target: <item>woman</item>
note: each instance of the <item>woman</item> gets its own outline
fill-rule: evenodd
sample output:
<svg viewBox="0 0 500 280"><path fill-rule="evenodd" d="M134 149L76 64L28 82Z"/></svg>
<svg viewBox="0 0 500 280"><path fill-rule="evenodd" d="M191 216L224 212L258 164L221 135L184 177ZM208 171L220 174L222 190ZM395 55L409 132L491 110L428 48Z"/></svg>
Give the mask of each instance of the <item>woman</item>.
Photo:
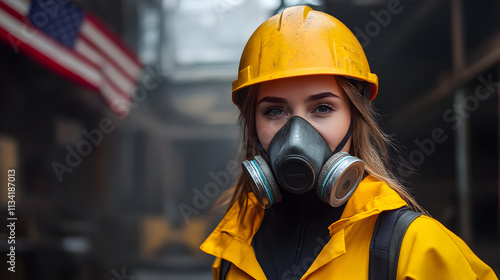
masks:
<svg viewBox="0 0 500 280"><path fill-rule="evenodd" d="M378 216L382 212L408 206L415 211L426 213L403 188L389 171L387 149L388 137L380 131L374 120L374 112L370 102L377 95L378 77L371 73L363 50L356 38L340 21L324 13L315 11L308 7L300 6L289 8L265 21L250 38L241 57L238 78L233 84L233 101L241 110L240 121L243 127L244 171L233 189L228 211L219 225L202 245L200 249L217 257L213 267L214 279L368 279L370 242ZM435 220L425 214L412 221L404 236L397 265L397 279L497 279L492 270L472 253L463 241Z"/></svg>

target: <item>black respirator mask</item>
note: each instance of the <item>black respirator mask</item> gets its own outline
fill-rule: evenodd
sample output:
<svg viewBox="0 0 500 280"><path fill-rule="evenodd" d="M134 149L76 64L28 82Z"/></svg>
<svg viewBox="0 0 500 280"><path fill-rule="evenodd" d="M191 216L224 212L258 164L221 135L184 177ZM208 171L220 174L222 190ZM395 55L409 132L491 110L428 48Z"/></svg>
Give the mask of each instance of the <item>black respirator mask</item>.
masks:
<svg viewBox="0 0 500 280"><path fill-rule="evenodd" d="M352 124L344 138L333 153L327 143L313 126L301 117L294 116L279 130L270 143L267 154L261 149L261 155L255 156L253 160L247 160L242 163L243 169L251 181L254 193L263 208L268 208L272 205L281 201L280 186L287 191L297 194L302 194L315 188L316 194L320 199L334 207L340 206L346 202L352 194L363 177L364 169L364 164L362 160L345 152L341 151L350 136L352 129Z"/></svg>

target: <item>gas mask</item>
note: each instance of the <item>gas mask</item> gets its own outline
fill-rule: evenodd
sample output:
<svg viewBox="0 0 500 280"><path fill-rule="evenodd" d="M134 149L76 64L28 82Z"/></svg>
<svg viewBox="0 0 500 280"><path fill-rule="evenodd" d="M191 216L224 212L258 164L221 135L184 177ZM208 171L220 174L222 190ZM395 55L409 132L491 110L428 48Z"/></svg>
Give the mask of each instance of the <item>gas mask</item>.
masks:
<svg viewBox="0 0 500 280"><path fill-rule="evenodd" d="M268 208L272 205L281 201L280 187L287 191L298 194L302 194L314 188L318 197L323 201L334 207L340 206L346 202L353 193L363 176L364 170L364 164L362 160L345 152L340 151L347 141L351 133L351 128L333 153L327 143L313 126L301 117L294 116L279 130L270 143L267 154L261 149L261 155L255 156L253 160L247 160L242 163L243 170L250 179L253 190L262 208Z"/></svg>

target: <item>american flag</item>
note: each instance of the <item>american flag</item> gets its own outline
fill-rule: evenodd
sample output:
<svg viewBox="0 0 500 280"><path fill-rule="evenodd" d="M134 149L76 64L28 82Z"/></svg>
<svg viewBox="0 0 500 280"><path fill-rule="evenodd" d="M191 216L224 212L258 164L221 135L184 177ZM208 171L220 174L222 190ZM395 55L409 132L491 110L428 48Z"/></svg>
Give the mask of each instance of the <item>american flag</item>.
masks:
<svg viewBox="0 0 500 280"><path fill-rule="evenodd" d="M29 1L17 0L0 0L0 39L13 47L15 51L23 52L50 69L82 85L100 92L113 111L122 117L128 114L137 79L140 75L142 67L135 54L125 46L118 36L109 29L95 16L72 3L68 0L33 0Z"/></svg>

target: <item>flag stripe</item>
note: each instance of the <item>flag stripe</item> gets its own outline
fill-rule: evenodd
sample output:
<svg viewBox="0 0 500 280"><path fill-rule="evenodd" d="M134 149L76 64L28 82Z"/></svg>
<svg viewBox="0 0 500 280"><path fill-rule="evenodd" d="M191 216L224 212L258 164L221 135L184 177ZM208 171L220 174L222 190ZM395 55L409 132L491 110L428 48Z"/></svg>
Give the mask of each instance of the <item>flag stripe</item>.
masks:
<svg viewBox="0 0 500 280"><path fill-rule="evenodd" d="M107 61L102 65L102 71L105 77L114 82L118 87L122 91L129 95L131 90L134 85L132 82L123 76L117 70L112 64Z"/></svg>
<svg viewBox="0 0 500 280"><path fill-rule="evenodd" d="M94 45L101 49L103 53L110 57L113 60L123 66L123 70L131 77L137 77L140 71L139 65L134 61L118 46L111 40L107 37L103 33L100 28L97 27L95 23L90 20L91 17L89 17L82 23L81 30L81 34L90 42Z"/></svg>
<svg viewBox="0 0 500 280"><path fill-rule="evenodd" d="M23 16L27 15L29 11L29 4L22 0L1 0L4 2L13 9L19 14Z"/></svg>
<svg viewBox="0 0 500 280"><path fill-rule="evenodd" d="M107 79L103 82L110 84L108 85L112 86L116 93L120 94L122 97L122 98L127 100L131 99L132 96L131 89L128 91L124 91L119 87L117 85L114 81L110 79Z"/></svg>
<svg viewBox="0 0 500 280"><path fill-rule="evenodd" d="M128 89L134 86L136 78L129 76L128 73L124 72L123 68L118 64L111 58L101 51L99 47L88 41L87 38L82 37L78 39L75 45L75 51L85 56L89 55L93 56L88 58L93 61L99 58L98 64L102 71L109 71L108 68L113 67L112 73L109 77L118 79L116 82L122 85L124 91L128 91ZM85 46L80 45L84 42ZM89 48L88 50L85 50L85 47ZM84 53L79 51L83 49ZM94 53L91 53L93 49ZM77 44L79 47L77 48Z"/></svg>
<svg viewBox="0 0 500 280"><path fill-rule="evenodd" d="M25 16L21 13L14 7L10 6L7 4L2 1L4 0L0 0L0 9L3 9L13 17L23 22L29 22L29 20L25 18Z"/></svg>
<svg viewBox="0 0 500 280"><path fill-rule="evenodd" d="M40 54L36 49L31 46L24 43L16 38L10 33L4 29L0 27L0 40L4 40L6 44L11 45L16 53L20 50L28 56L34 60L45 66L50 69L54 72L76 83L93 90L97 90L96 86L90 83L86 80L79 76L71 72L67 69L56 63L49 58L44 55ZM2 23L0 17L0 26ZM2 12L0 9L0 13Z"/></svg>
<svg viewBox="0 0 500 280"><path fill-rule="evenodd" d="M97 67L100 65L103 59L102 55L92 47L84 40L77 40L75 44L75 51L85 57L89 60Z"/></svg>
<svg viewBox="0 0 500 280"><path fill-rule="evenodd" d="M103 34L106 37L113 41L115 45L120 47L120 48L124 53L134 64L141 65L141 63L137 57L136 53L125 44L123 44L123 40L119 37L111 30L107 28L105 28L105 26L102 22L96 15L88 13L87 16L88 20L89 20L94 23L95 27L99 29Z"/></svg>
<svg viewBox="0 0 500 280"><path fill-rule="evenodd" d="M89 57L85 54L81 54L80 52L74 52L70 49L56 41L51 37L37 29L36 27L32 25L30 21L16 10L2 2L5 0L0 0L0 9L3 9L21 22L25 25L21 30L23 35L28 38L34 35L31 34L42 34L49 40L55 41L58 47L67 48L68 52L73 54L79 58L94 66L97 70L99 68L99 64L94 62L93 58ZM26 7L27 4L23 2ZM11 2L11 0L5 2ZM26 14L30 11L28 10ZM18 1L13 1L16 2Z"/></svg>
<svg viewBox="0 0 500 280"><path fill-rule="evenodd" d="M117 95L121 96L121 99L126 100L130 100L132 96L130 92L126 92L124 91L119 87L118 87L114 81L109 79L105 79L102 86L101 84L101 88L104 84L106 84L113 89L116 94Z"/></svg>
<svg viewBox="0 0 500 280"><path fill-rule="evenodd" d="M89 88L100 91L103 98L111 107L111 109L121 116L128 114L137 79L142 71L142 66L134 52L122 43L119 37L110 30L95 16L90 13L82 12L70 2L35 0L31 1L27 0L0 0L0 39L12 46L16 53L20 50L53 71ZM32 20L39 24L33 24ZM76 38L74 32L78 32Z"/></svg>
<svg viewBox="0 0 500 280"><path fill-rule="evenodd" d="M0 25L9 33L22 44L28 46L31 51L47 56L51 62L57 64L66 68L73 73L80 76L95 88L99 88L101 81L101 77L97 69L85 61L75 56L67 49L59 47L59 44L51 38L27 25L4 11L3 9L0 9Z"/></svg>
<svg viewBox="0 0 500 280"><path fill-rule="evenodd" d="M102 84L101 91L104 98L112 109L120 115L125 115L128 113L130 105L130 101L126 99L123 99L121 95L117 93L113 86L106 82Z"/></svg>

